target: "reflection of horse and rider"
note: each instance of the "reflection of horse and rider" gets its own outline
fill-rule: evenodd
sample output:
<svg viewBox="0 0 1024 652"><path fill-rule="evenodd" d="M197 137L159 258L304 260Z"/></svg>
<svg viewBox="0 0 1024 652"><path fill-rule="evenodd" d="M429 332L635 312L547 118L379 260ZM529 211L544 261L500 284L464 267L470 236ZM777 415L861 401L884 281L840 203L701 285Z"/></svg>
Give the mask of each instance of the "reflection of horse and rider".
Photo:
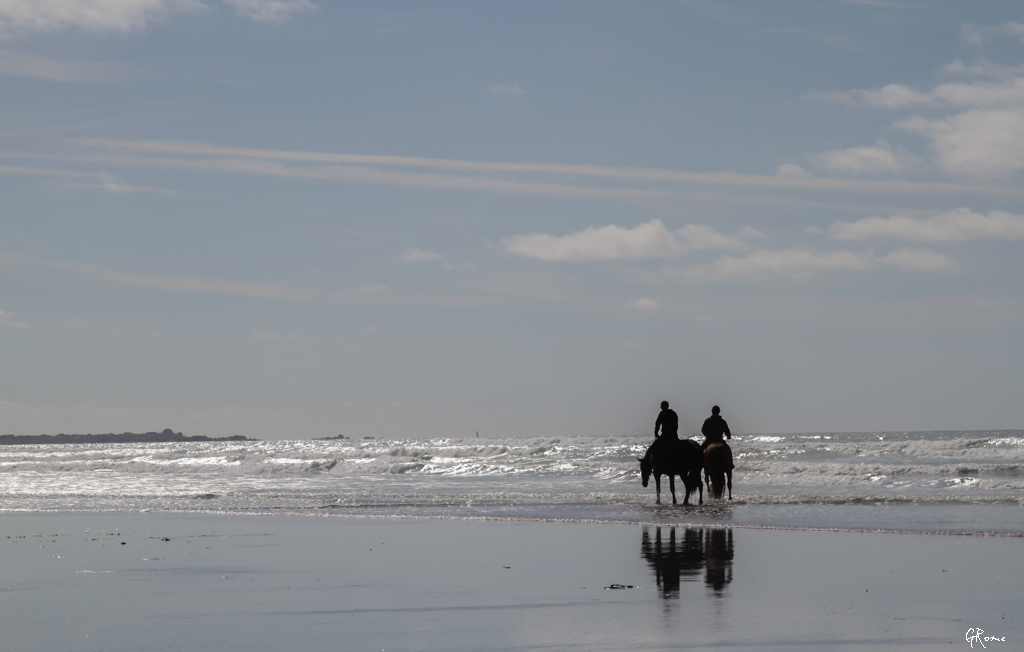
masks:
<svg viewBox="0 0 1024 652"><path fill-rule="evenodd" d="M731 432L717 405L712 408L712 415L703 423L702 430L705 440L700 446L690 439L680 440L678 436L678 416L669 406L668 401L663 401L655 426L655 441L649 448L644 458L637 458L641 463L642 485L647 487L650 475L654 474L657 494L656 502L660 504L660 480L662 475L668 475L674 505L676 501L674 478L678 474L686 489L683 504L688 506L691 493L697 491L699 495L699 504L703 504L703 486L700 475L703 468L709 496L721 499L724 487L728 486L728 496L731 501L733 459L731 449L723 438L731 439Z"/></svg>
<svg viewBox="0 0 1024 652"><path fill-rule="evenodd" d="M681 536L677 535L677 527L668 528L667 539L663 535L663 528L657 527L651 537L650 527L643 527L641 553L655 574L655 579L663 598L679 598L682 581L695 580L703 571L705 584L717 592L722 591L732 580L732 569L734 553L733 532L731 528L681 528Z"/></svg>

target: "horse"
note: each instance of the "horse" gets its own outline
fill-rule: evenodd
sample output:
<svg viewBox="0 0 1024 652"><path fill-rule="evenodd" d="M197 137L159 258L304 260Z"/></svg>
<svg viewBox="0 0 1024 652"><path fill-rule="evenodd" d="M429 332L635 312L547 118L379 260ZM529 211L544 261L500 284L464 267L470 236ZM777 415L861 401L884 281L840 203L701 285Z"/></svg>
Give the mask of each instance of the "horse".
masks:
<svg viewBox="0 0 1024 652"><path fill-rule="evenodd" d="M703 504L703 487L700 476L703 462L700 446L692 440L686 439L654 443L647 451L643 458L637 458L640 463L643 487L647 487L652 472L655 479L657 495L656 504L660 504L660 481L662 475L668 475L673 504L677 504L674 482L674 476L679 475L686 489L683 504L689 505L689 497L693 491L699 491L699 504Z"/></svg>
<svg viewBox="0 0 1024 652"><path fill-rule="evenodd" d="M728 499L732 500L731 490L732 486L732 471L734 467L731 449L725 442L719 443L715 442L708 445L704 452L703 459L704 474L709 496L719 500L722 496L726 483L728 487Z"/></svg>

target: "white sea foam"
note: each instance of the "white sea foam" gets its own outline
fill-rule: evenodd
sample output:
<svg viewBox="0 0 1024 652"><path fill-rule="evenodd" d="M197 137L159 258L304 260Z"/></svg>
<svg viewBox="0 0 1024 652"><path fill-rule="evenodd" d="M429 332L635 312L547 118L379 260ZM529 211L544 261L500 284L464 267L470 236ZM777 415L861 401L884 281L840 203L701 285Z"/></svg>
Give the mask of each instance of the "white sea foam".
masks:
<svg viewBox="0 0 1024 652"><path fill-rule="evenodd" d="M637 458L650 442L644 438L624 437L282 441L0 446L0 510L164 510L321 513L471 518L475 517L645 521L654 490L640 488ZM734 480L735 499L726 516L733 522L776 525L782 511L763 512L770 505L817 512L796 521L846 521L861 513L852 506L931 506L956 511L966 505L985 506L998 531L1024 531L1024 431L993 432L867 433L824 433L737 435L732 441L736 465ZM898 514L871 517L904 528L912 511L902 507ZM951 514L946 520L975 521ZM829 516L820 510L847 509Z"/></svg>

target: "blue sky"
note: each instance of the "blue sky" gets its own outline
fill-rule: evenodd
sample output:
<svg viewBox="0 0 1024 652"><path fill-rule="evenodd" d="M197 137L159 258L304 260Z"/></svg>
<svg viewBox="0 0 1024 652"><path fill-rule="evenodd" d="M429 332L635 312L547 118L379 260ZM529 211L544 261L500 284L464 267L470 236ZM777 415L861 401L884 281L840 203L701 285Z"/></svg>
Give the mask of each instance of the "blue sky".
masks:
<svg viewBox="0 0 1024 652"><path fill-rule="evenodd" d="M1024 428L1024 262L1024 12L1017 3L813 0L785 2L328 2L321 0L0 0L0 432L18 434L179 430L192 435L288 438L331 436L597 435L651 432L661 399L678 409L683 430L694 432L715 403L739 432Z"/></svg>

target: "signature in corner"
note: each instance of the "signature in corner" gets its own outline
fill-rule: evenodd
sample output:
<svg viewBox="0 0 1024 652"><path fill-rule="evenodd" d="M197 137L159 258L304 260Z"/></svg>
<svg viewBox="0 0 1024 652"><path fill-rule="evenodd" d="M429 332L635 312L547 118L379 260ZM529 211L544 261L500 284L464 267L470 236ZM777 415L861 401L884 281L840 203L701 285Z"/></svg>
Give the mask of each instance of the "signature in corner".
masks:
<svg viewBox="0 0 1024 652"><path fill-rule="evenodd" d="M979 628L969 628L966 633L966 639L970 644L972 649L974 648L974 644L978 643L982 648L986 648L984 642L1005 642L1006 637L984 636L984 630Z"/></svg>

